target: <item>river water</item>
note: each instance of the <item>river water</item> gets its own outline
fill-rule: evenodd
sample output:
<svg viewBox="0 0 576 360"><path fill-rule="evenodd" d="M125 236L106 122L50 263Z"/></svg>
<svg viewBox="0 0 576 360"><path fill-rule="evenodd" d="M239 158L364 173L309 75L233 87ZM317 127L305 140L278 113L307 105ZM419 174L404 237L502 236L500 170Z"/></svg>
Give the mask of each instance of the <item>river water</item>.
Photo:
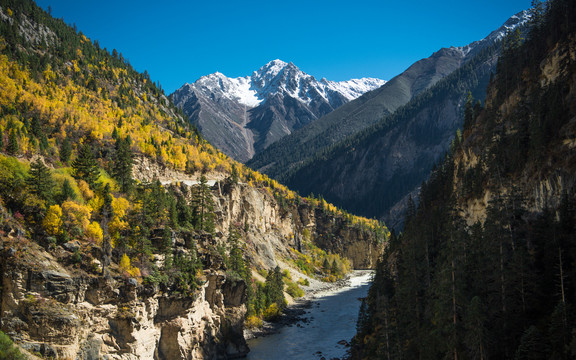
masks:
<svg viewBox="0 0 576 360"><path fill-rule="evenodd" d="M282 328L278 333L250 340L248 344L251 350L246 359L251 360L317 360L323 358L328 359L345 357L348 347L344 344L338 344L343 340L349 343L356 331L356 324L360 303L359 299L367 295L373 272L369 271L355 271L350 279L349 285L335 290L317 293L312 301L312 306L306 310L306 314L302 316L304 320Z"/></svg>

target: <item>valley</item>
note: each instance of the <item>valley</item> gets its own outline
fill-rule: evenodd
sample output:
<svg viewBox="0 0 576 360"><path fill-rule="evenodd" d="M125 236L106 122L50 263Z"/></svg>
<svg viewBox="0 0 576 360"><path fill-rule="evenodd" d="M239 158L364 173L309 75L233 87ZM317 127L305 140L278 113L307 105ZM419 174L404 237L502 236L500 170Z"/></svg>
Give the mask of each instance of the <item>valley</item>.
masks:
<svg viewBox="0 0 576 360"><path fill-rule="evenodd" d="M0 0L0 359L40 359L189 360L214 359L516 359L569 359L576 356L576 227L576 3L571 0L533 1L529 10L509 12L500 4L498 25L486 37L463 46L442 47L384 80L362 75L368 62L329 77L336 65L323 62L324 73L310 62L338 39L342 57L334 56L334 62L363 53L365 46L375 53L398 39L368 30L354 37L327 31L335 24L355 34L358 27L401 25L396 18L367 22L345 14L347 22L327 16L308 23L310 30L300 37L294 59L320 79L277 57L289 53L289 38L303 29L274 23L274 41L262 42L271 33L264 27L239 40L244 25L270 21L251 3L235 9L234 18L223 12L207 27L201 10L214 4L181 4L183 9L198 11L182 32L171 4L156 7L163 42L150 41L145 48L150 65L159 59L181 84L186 73L177 54L160 46L180 49L192 68L219 51L227 52L191 83L172 86L169 95L142 65L142 57L126 44L134 65L106 37L101 42L88 34L125 35L113 26L81 29L54 14L75 9L45 0ZM456 32L466 33L483 19L478 16ZM294 7L287 7L276 16L294 15ZM432 34L442 29L423 18ZM145 0L138 15L150 13ZM129 17L120 24L142 24ZM239 21L248 9L251 21Z"/></svg>

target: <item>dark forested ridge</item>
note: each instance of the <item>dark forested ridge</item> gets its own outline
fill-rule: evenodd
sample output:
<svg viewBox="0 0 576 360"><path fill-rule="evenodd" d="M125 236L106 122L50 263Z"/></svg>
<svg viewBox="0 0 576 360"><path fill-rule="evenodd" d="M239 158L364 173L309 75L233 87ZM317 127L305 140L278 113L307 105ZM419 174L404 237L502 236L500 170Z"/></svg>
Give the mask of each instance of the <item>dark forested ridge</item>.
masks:
<svg viewBox="0 0 576 360"><path fill-rule="evenodd" d="M508 36L504 53L498 64L498 72L489 87L485 109L466 105L464 133L456 137L446 158L434 169L428 182L422 186L418 208L409 202L404 233L391 238L389 246L379 264L373 285L361 309L352 355L353 359L571 359L576 357L576 160L575 140L576 124L576 2L569 0L553 0L545 6L536 2L533 27L524 44L518 36Z"/></svg>
<svg viewBox="0 0 576 360"><path fill-rule="evenodd" d="M466 100L468 91L472 90L474 97L483 99L486 88L498 57L500 44L487 47L464 65L415 98L392 114L371 127L328 148L302 164L286 176L286 183L304 194L314 193L321 194L328 200L344 208L373 217L384 217L390 226L395 227L399 226L398 214L391 215L390 209L410 193L415 191L427 177L433 165L446 151L455 132L462 124L460 109Z"/></svg>

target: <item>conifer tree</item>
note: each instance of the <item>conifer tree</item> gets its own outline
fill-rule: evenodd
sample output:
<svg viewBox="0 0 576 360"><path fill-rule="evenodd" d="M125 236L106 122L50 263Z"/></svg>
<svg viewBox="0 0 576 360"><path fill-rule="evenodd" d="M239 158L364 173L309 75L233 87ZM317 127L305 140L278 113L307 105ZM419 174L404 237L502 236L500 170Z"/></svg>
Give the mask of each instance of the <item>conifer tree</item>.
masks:
<svg viewBox="0 0 576 360"><path fill-rule="evenodd" d="M464 107L464 128L465 130L469 128L472 124L474 119L474 99L470 91L468 91L467 98Z"/></svg>
<svg viewBox="0 0 576 360"><path fill-rule="evenodd" d="M65 179L63 183L60 195L60 204L68 199L75 200L76 196L72 188L69 180Z"/></svg>
<svg viewBox="0 0 576 360"><path fill-rule="evenodd" d="M244 260L242 250L239 246L239 240L240 236L237 230L231 227L229 231L229 236L228 241L231 247L229 259L230 269L238 274L242 278L247 281L249 274L248 276L249 269L248 269Z"/></svg>
<svg viewBox="0 0 576 360"><path fill-rule="evenodd" d="M80 149L77 157L72 163L73 172L73 176L77 179L86 181L89 185L93 190L99 178L100 174L98 164L96 160L93 155L92 150L90 145L84 144Z"/></svg>
<svg viewBox="0 0 576 360"><path fill-rule="evenodd" d="M283 291L283 279L280 268L277 265L274 270L269 271L266 279L266 283L267 307L274 303L275 303L281 308L285 307L286 303Z"/></svg>
<svg viewBox="0 0 576 360"><path fill-rule="evenodd" d="M177 196L176 208L178 223L181 227L188 228L192 224L193 220L192 213L188 205L184 196Z"/></svg>
<svg viewBox="0 0 576 360"><path fill-rule="evenodd" d="M203 174L200 179L200 183L197 189L197 191L193 199L194 205L195 227L200 230L211 232L214 230L214 216L213 212L214 206L210 188L207 184L207 180Z"/></svg>
<svg viewBox="0 0 576 360"><path fill-rule="evenodd" d="M39 158L31 164L30 173L29 171L28 185L32 193L36 194L39 197L48 203L52 203L54 184L50 171Z"/></svg>
<svg viewBox="0 0 576 360"><path fill-rule="evenodd" d="M19 151L19 147L17 135L15 130L11 130L9 133L7 146L6 151L9 155L16 156Z"/></svg>
<svg viewBox="0 0 576 360"><path fill-rule="evenodd" d="M60 148L60 152L59 156L61 161L65 164L67 164L70 158L72 149L68 137L65 137L62 143Z"/></svg>
<svg viewBox="0 0 576 360"><path fill-rule="evenodd" d="M119 184L122 192L129 192L131 189L133 181L132 176L132 172L133 158L131 148L130 139L127 137L123 139L118 137L115 144L115 151L116 149L112 172Z"/></svg>

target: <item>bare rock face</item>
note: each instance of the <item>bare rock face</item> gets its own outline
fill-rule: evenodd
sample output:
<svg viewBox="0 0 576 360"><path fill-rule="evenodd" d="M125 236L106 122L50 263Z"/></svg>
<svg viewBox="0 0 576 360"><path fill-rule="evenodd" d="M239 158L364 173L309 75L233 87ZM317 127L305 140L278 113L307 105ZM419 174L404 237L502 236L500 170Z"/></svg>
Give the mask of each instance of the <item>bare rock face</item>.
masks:
<svg viewBox="0 0 576 360"><path fill-rule="evenodd" d="M26 264L18 255L10 256L5 251L2 258L1 325L3 331L7 333L26 349L46 357L84 359L228 359L247 355L248 348L242 335L244 317L246 310L244 303L246 286L243 281L228 281L224 273L216 271L207 271L205 284L191 296L185 297L162 295L148 290L143 286L128 279L96 278L85 275L77 276L60 267L57 262L51 262L48 255L37 264ZM40 254L44 251L33 243L27 251Z"/></svg>
<svg viewBox="0 0 576 360"><path fill-rule="evenodd" d="M257 264L269 269L277 265L277 258L289 256L289 247L298 249L298 240L302 233L306 231L311 235L312 240L317 246L350 259L354 268L359 269L369 269L375 266L384 246L364 231L346 226L345 219L338 219L332 216L328 216L319 209L315 209L304 203L297 206L280 206L275 198L264 189L258 189L242 184L233 185L227 184L220 187L222 194L216 197L217 231L226 234L230 226L244 225L247 229L246 234L247 253L253 264Z"/></svg>

